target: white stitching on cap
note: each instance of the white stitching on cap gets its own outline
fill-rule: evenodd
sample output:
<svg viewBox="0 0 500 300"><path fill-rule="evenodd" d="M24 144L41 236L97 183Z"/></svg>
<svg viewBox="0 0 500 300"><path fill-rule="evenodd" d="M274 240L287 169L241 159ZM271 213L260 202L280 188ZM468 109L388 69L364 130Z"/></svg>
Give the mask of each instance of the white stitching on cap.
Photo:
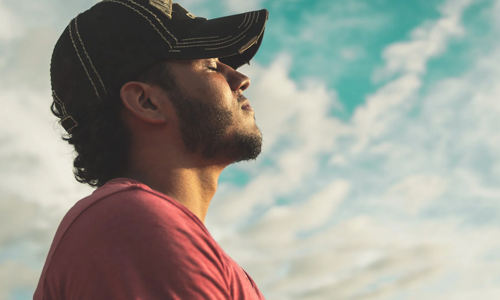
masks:
<svg viewBox="0 0 500 300"><path fill-rule="evenodd" d="M160 0L150 0L149 3L150 5L155 7L159 10L170 19L172 19L172 10L173 0L162 1Z"/></svg>
<svg viewBox="0 0 500 300"><path fill-rule="evenodd" d="M243 21L242 22L238 27L239 28L244 24L247 18L248 14L249 13L245 13L245 17Z"/></svg>
<svg viewBox="0 0 500 300"><path fill-rule="evenodd" d="M217 38L220 36L215 36L211 37L205 37L191 38L183 39L183 41L195 40L204 39L208 39L206 40L210 39Z"/></svg>
<svg viewBox="0 0 500 300"><path fill-rule="evenodd" d="M72 32L72 28L71 23L74 21L72 20L69 25L69 31L72 42L75 49L78 57L92 85L93 86L97 96L99 99L100 101L100 96L96 87L88 72L88 71L80 55L73 38Z"/></svg>
<svg viewBox="0 0 500 300"><path fill-rule="evenodd" d="M238 52L241 54L247 50L251 47L256 43L258 42L258 37L260 36L256 36L250 40L239 49Z"/></svg>
<svg viewBox="0 0 500 300"><path fill-rule="evenodd" d="M205 50L214 50L226 48L231 46L237 43L242 40L242 39L246 37L246 35L245 35L239 39L231 44L224 46L216 48L205 48Z"/></svg>
<svg viewBox="0 0 500 300"><path fill-rule="evenodd" d="M232 39L221 43L209 44L200 45L184 46L176 46L173 48L182 48L201 47L210 47L219 45L227 43L239 38L242 35L252 27L250 26L249 25L246 29L237 36ZM240 41L242 39L240 39L237 41L227 46L221 47L222 48L228 47ZM251 24L252 23L255 16L255 14L252 15L252 22L251 20L249 24ZM221 49L219 48L213 48L216 49Z"/></svg>
<svg viewBox="0 0 500 300"><path fill-rule="evenodd" d="M208 43L217 42L221 42L228 39L232 37L232 35L229 36L222 39L214 40L204 40L188 42L181 42L176 45L185 45L201 43Z"/></svg>
<svg viewBox="0 0 500 300"><path fill-rule="evenodd" d="M57 103L62 107L63 116L66 117L68 115L64 104L57 95L55 91L56 90L52 90L53 94L52 94L54 99L56 102Z"/></svg>
<svg viewBox="0 0 500 300"><path fill-rule="evenodd" d="M94 66L90 57L88 53L87 52L82 39L79 33L77 21L77 17L75 17L75 28L83 49L90 63L102 86L106 94L107 94L107 91L103 82L99 74Z"/></svg>
<svg viewBox="0 0 500 300"><path fill-rule="evenodd" d="M166 43L172 48L172 46L164 36L155 26L151 21L151 20L146 17L146 16L136 9L125 3L119 1L113 0L104 0L101 2L111 2L120 4L127 7L140 15L147 20L150 24L157 32Z"/></svg>
<svg viewBox="0 0 500 300"><path fill-rule="evenodd" d="M163 22L161 22L157 15L152 12L145 7L137 3L132 0L126 0L142 8L149 13L155 17L155 18L165 30L175 41L176 43L178 42L175 36L164 26Z"/></svg>
<svg viewBox="0 0 500 300"><path fill-rule="evenodd" d="M258 23L259 18L260 14L260 12L257 13L257 18L255 22L256 23Z"/></svg>
<svg viewBox="0 0 500 300"><path fill-rule="evenodd" d="M253 12L252 15L252 20L249 19L251 18L248 19L244 26L245 27L246 27L250 24L251 24L255 16L255 12Z"/></svg>
<svg viewBox="0 0 500 300"><path fill-rule="evenodd" d="M181 48L200 47L210 47L224 44L232 41L238 38L246 32L252 26L248 26L246 29L237 36L232 39L220 43L210 44L199 45L185 46L176 46L173 48ZM221 47L222 48L228 47L240 41L242 39L238 39L237 41L227 46ZM252 15L252 21L255 15L253 13ZM219 48L213 48L216 49L221 49ZM253 22L248 23L250 24Z"/></svg>
<svg viewBox="0 0 500 300"><path fill-rule="evenodd" d="M210 39L208 38L191 38L194 39L203 39L199 41L187 42L181 42L176 45L187 45L197 43L212 42L216 42L223 41L227 39L232 37L232 35L225 38L217 40L202 40L205 39ZM250 18L247 19L248 14L252 14L252 21L255 16L255 14L256 12L252 12L250 13L246 13L243 21L240 26L237 27L239 28L244 24L245 27L249 25L249 22L251 25ZM257 12L257 21L260 13ZM190 39L183 39L183 41L192 40ZM208 45L204 45L202 46L206 46Z"/></svg>

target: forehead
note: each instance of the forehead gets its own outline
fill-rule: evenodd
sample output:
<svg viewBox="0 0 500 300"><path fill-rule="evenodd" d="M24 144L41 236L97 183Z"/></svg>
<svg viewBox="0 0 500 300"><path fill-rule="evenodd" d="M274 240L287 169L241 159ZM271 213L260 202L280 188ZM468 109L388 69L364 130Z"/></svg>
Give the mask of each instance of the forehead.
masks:
<svg viewBox="0 0 500 300"><path fill-rule="evenodd" d="M168 64L177 65L197 65L202 64L215 62L219 62L219 59L217 58L206 58L204 59L200 59L180 60L168 60L167 62Z"/></svg>
<svg viewBox="0 0 500 300"><path fill-rule="evenodd" d="M204 70L208 67L216 67L216 65L220 63L218 58L208 58L204 59L182 60L172 60L166 61L166 67L175 74L184 73L198 72Z"/></svg>

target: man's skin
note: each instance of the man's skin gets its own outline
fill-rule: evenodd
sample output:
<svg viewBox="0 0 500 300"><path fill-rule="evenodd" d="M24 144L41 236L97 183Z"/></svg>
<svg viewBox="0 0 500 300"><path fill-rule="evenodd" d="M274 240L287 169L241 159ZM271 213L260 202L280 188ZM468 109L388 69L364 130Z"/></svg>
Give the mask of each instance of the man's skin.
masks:
<svg viewBox="0 0 500 300"><path fill-rule="evenodd" d="M181 134L179 118L170 99L171 96L158 86L139 82L131 81L122 86L120 94L125 107L122 112L122 116L132 133L129 164L129 171L123 176L140 181L153 189L163 193L178 201L191 211L204 223L210 203L217 189L219 177L224 168L238 160L233 152L238 150L227 147L209 158L200 151L188 151ZM177 85L187 97L198 100L202 104L220 107L231 112L231 121L222 134L224 139L231 140L237 133L262 139L261 133L256 124L253 110L244 106L249 102L241 95L250 85L249 78L215 59L172 61L167 63Z"/></svg>

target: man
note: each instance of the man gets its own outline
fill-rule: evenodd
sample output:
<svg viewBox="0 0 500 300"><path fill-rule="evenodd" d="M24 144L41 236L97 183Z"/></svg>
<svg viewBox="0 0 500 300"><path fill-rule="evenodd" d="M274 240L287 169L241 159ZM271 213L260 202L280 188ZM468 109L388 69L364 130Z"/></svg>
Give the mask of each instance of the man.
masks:
<svg viewBox="0 0 500 300"><path fill-rule="evenodd" d="M186 300L265 299L248 274L223 251L204 226L204 221L222 169L233 163L257 158L261 150L262 135L255 123L254 113L243 93L250 85L249 79L235 70L252 59L261 44L268 13L264 10L210 20L194 16L178 4L165 0L104 0L71 21L56 44L51 63L51 79L54 99L52 110L68 133L64 139L75 147L74 173L77 180L98 188L89 196L77 202L64 217L54 238L34 296L34 300L71 299L181 299Z"/></svg>

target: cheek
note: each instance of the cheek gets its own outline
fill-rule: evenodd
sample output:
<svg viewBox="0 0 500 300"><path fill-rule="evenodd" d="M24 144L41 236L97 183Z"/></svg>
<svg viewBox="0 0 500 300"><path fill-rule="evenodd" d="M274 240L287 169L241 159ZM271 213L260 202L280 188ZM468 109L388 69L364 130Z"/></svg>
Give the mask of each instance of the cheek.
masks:
<svg viewBox="0 0 500 300"><path fill-rule="evenodd" d="M233 108L237 102L231 90L229 85L223 76L214 76L209 80L205 81L207 82L197 90L198 94L202 97L207 101L212 103L218 105L228 108Z"/></svg>

